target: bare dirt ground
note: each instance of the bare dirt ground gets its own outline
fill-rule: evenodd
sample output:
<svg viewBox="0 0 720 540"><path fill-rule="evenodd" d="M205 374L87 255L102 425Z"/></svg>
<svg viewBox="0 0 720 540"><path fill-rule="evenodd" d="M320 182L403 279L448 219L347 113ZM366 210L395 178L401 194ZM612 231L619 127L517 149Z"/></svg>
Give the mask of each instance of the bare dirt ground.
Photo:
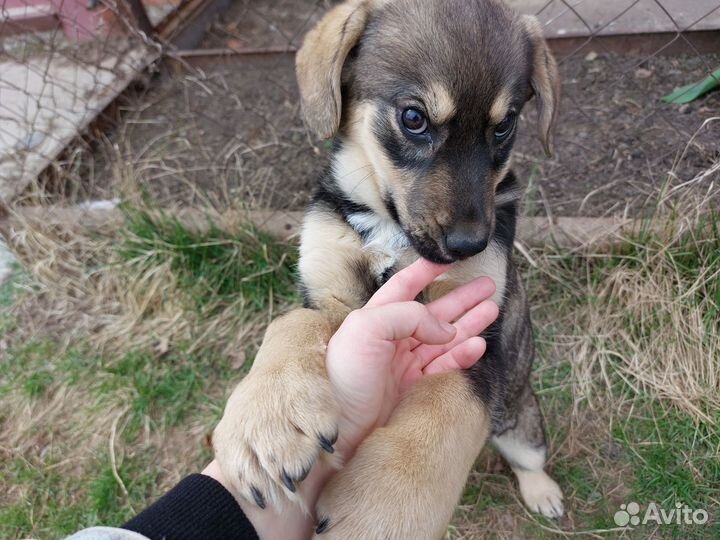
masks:
<svg viewBox="0 0 720 540"><path fill-rule="evenodd" d="M284 209L302 208L316 180L326 166L329 143L316 140L303 127L294 75L292 54L246 56L206 61L186 70L164 68L146 88L127 96L119 115L111 119L115 127L102 138L108 143L90 147L72 156L82 174L87 198L116 197L119 186L107 179L126 167L142 168L149 178L147 189L162 200L189 203L205 197L223 205L269 206ZM659 99L676 87L702 78L720 64L720 55L694 55L668 58L608 53L588 47L566 58L560 58L563 98L556 134L556 154L547 160L536 140L532 102L526 107L516 151L516 169L529 186L525 209L526 214L582 215L641 214L652 208L660 186L689 180L717 159L720 121L701 127L707 119L720 115L719 92L686 106L666 104ZM298 46L305 31L319 18L329 2L308 0L284 0L262 3L237 2L213 23L200 47L252 48ZM705 189L711 178L698 183L698 189Z"/></svg>

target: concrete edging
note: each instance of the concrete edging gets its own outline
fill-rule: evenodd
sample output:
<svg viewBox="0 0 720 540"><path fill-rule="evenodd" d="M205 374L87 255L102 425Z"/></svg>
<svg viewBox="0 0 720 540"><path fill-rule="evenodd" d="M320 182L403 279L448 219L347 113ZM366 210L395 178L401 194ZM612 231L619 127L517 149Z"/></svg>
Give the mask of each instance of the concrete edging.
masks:
<svg viewBox="0 0 720 540"><path fill-rule="evenodd" d="M540 247L550 244L566 250L574 250L591 247L599 252L624 243L626 235L640 230L643 225L642 221L626 218L548 217L520 217L515 241L523 246ZM124 225L124 217L119 208L90 208L79 206L52 206L48 207L17 207L8 211L6 216L0 219L0 232L10 241L12 236L29 225L41 228L58 226L80 232L111 233ZM196 230L206 230L212 225L222 230L232 231L249 220L260 230L282 241L291 241L299 236L303 215L302 211L258 210L251 211L233 210L218 212L210 209L183 208L171 210L162 210L163 214L175 218L188 228ZM652 228L661 230L661 223Z"/></svg>

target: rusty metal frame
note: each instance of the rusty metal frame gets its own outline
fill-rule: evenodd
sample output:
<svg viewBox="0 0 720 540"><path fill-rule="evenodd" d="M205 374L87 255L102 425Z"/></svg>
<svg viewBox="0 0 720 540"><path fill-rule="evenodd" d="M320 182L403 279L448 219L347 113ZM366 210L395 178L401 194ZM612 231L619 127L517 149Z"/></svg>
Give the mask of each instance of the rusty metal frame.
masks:
<svg viewBox="0 0 720 540"><path fill-rule="evenodd" d="M150 20L146 9L141 0L122 0L126 3L130 13L137 27L137 29L143 32L148 36L153 35L155 30Z"/></svg>
<svg viewBox="0 0 720 540"><path fill-rule="evenodd" d="M601 34L586 36L553 37L547 40L554 53L560 57L572 55L584 49L598 48L603 51L621 53L633 52L638 54L651 55L676 56L683 54L708 54L720 52L720 30L687 30L683 32L664 32L629 34Z"/></svg>
<svg viewBox="0 0 720 540"><path fill-rule="evenodd" d="M606 52L626 53L630 51L637 54L652 55L675 56L683 54L708 54L720 52L720 30L690 30L683 32L662 32L638 34L626 34L582 36L550 37L547 41L554 53L560 58L573 55L585 49L590 50L596 48ZM228 61L241 61L247 57L256 56L289 55L297 52L297 47L271 47L267 48L247 48L237 49L223 48L178 50L168 60L172 63L185 63L194 67L205 66L219 60Z"/></svg>
<svg viewBox="0 0 720 540"><path fill-rule="evenodd" d="M146 65L162 62L176 69L204 66L223 61L235 63L252 57L293 55L298 50L294 47L227 49L192 49L200 42L209 22L214 15L228 6L232 0L184 0L180 5L155 27L151 25L141 0L124 0L138 23L141 30L167 44L172 53L163 57L156 50L149 53ZM604 51L621 53L631 51L643 54L672 56L685 53L703 54L720 52L720 30L686 30L682 32L666 32L630 34L548 37L548 43L559 59L586 49L589 51L597 47ZM95 116L85 127L85 133L99 129L107 115L113 109L132 81L128 81L127 85L117 91L114 97L110 98L106 107ZM144 70L140 70L135 77L139 77Z"/></svg>

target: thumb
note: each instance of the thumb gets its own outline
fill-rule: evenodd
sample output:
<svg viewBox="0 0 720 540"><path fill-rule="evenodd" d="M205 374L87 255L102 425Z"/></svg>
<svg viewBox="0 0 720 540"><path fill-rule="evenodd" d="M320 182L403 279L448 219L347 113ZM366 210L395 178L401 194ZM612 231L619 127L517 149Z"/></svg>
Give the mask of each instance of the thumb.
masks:
<svg viewBox="0 0 720 540"><path fill-rule="evenodd" d="M374 308L364 309L357 312L369 318L368 329L373 332L373 337L389 341L395 341L408 338L413 338L422 343L431 344L444 344L449 342L456 336L456 329L453 325L437 319L426 306L417 302L412 301L393 303Z"/></svg>

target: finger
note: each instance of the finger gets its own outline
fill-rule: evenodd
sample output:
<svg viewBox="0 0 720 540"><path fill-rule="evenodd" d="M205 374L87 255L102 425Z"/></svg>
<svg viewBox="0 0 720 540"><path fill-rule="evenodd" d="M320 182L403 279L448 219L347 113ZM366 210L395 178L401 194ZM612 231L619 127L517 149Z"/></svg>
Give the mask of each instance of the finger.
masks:
<svg viewBox="0 0 720 540"><path fill-rule="evenodd" d="M427 305L432 314L439 319L445 321L453 321L481 302L489 298L495 293L496 289L495 283L488 277L481 277L457 288L440 298Z"/></svg>
<svg viewBox="0 0 720 540"><path fill-rule="evenodd" d="M352 323L364 327L368 340L377 339L388 341L394 341L411 338L425 344L442 344L450 342L456 335L456 328L451 324L440 321L432 315L425 305L413 301L411 302L397 302L369 309L359 310L350 315L355 319Z"/></svg>
<svg viewBox="0 0 720 540"><path fill-rule="evenodd" d="M453 321L481 302L493 295L496 289L494 283L490 277L482 277L476 279L471 282L459 287L442 297L426 305L432 314L441 321ZM408 350L412 350L422 344L415 340L409 340Z"/></svg>
<svg viewBox="0 0 720 540"><path fill-rule="evenodd" d="M496 320L499 314L499 308L493 301L484 301L472 309L457 321L454 326L458 329L454 339L450 342L445 344L423 344L417 347L413 352L416 361L422 369L434 360L449 351L453 348L471 337L476 336L482 332Z"/></svg>
<svg viewBox="0 0 720 540"><path fill-rule="evenodd" d="M406 268L392 276L373 296L366 305L366 307L375 307L388 304L394 302L400 302L414 300L423 290L428 285L437 277L445 272L449 269L449 265L438 265L421 258Z"/></svg>
<svg viewBox="0 0 720 540"><path fill-rule="evenodd" d="M423 369L423 374L427 375L443 373L454 370L461 369L468 369L478 362L484 354L486 350L486 342L482 337L474 336L459 344L449 351L434 360Z"/></svg>

